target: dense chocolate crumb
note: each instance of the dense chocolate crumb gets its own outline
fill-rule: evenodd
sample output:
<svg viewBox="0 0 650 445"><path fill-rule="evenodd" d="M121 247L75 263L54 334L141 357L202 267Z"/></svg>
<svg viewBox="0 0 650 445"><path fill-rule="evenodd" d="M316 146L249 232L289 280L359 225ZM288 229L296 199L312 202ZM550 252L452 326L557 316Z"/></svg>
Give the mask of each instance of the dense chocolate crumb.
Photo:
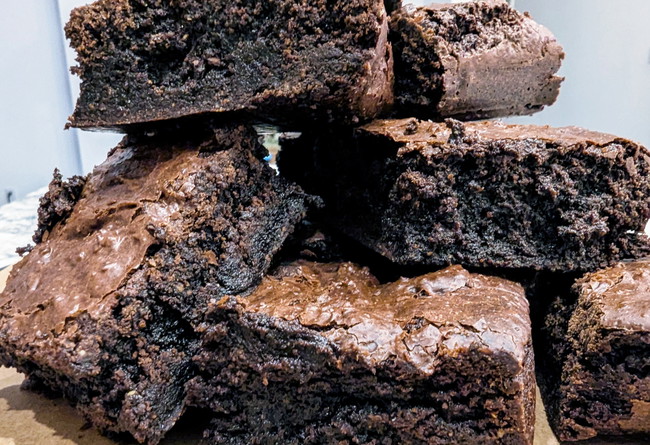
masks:
<svg viewBox="0 0 650 445"><path fill-rule="evenodd" d="M322 214L326 223L399 264L438 266L457 263L469 267L530 268L538 270L589 271L604 267L620 259L638 257L648 252L648 237L641 233L650 215L650 152L644 147L625 139L573 127L559 128L503 124L498 122L461 123L457 121L442 123L404 119L377 121L352 131L337 129L316 135L305 133L299 140L285 140L279 159L280 171L305 187L308 192L321 195L327 204Z"/></svg>
<svg viewBox="0 0 650 445"><path fill-rule="evenodd" d="M33 237L33 241L37 244L41 242L55 225L65 220L72 211L76 202L80 199L87 177L74 176L64 181L61 174L58 169L55 169L52 180L49 185L48 190L40 200L40 205L38 211L38 226Z"/></svg>
<svg viewBox="0 0 650 445"><path fill-rule="evenodd" d="M78 66L72 69L82 80L80 96L69 124L75 127L127 127L132 124L170 119L209 112L235 113L273 122L311 125L314 119L350 123L370 120L393 103L392 52L387 40L388 20L383 0L349 0L298 2L291 0L182 1L101 0L73 11L65 32L77 54Z"/></svg>

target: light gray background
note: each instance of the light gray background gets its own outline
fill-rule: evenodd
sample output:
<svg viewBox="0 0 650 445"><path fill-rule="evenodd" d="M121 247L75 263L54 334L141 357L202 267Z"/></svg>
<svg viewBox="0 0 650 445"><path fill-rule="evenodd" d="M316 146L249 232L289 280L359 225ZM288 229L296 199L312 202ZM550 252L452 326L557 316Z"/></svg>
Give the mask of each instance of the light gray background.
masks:
<svg viewBox="0 0 650 445"><path fill-rule="evenodd" d="M106 152L121 139L121 135L62 130L78 90L78 81L68 74L68 66L74 63L74 54L68 49L61 30L72 7L87 3L82 0L23 0L7 2L0 17L0 160L0 205L6 202L9 191L15 200L48 183L54 167L59 167L65 176L86 172L104 159ZM533 17L551 29L565 49L566 57L560 73L566 77L557 104L531 117L511 118L512 122L557 125L576 125L620 135L650 145L650 21L650 0L515 0L517 9L531 12Z"/></svg>

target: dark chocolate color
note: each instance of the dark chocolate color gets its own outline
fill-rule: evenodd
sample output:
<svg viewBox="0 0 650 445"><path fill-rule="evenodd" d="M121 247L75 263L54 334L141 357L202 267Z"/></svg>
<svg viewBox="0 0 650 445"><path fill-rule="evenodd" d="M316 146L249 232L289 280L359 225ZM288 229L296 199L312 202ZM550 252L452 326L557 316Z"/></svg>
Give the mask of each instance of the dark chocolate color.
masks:
<svg viewBox="0 0 650 445"><path fill-rule="evenodd" d="M251 127L232 125L219 126L204 122L201 126L177 129L153 137L129 135L88 178L75 204L68 199L70 211L44 233L48 234L14 267L0 299L0 364L16 367L34 383L63 393L94 426L106 431L129 432L140 442L157 443L184 411L184 383L193 376L192 358L200 344L196 331L210 299L220 295L245 292L259 282L285 238L304 215L307 198L299 188L281 179L261 158L266 154ZM39 215L49 222L58 213L53 191L70 189L78 180L66 186L56 177Z"/></svg>
<svg viewBox="0 0 650 445"><path fill-rule="evenodd" d="M531 268L538 270L595 270L623 258L635 257L648 251L648 237L641 234L650 214L650 154L647 149L631 141L574 127L557 128L485 122L463 123L451 120L444 123L403 119L377 121L352 131L338 130L316 136L305 134L300 140L285 140L279 161L280 170L326 202L323 218L331 225L397 263L408 265L440 265L456 263L473 267Z"/></svg>
<svg viewBox="0 0 650 445"><path fill-rule="evenodd" d="M469 119L531 114L556 101L563 78L555 76L564 57L562 49L549 30L533 21L527 14L520 13L501 0L493 0L452 4L435 4L415 9L403 9L392 14L390 39L394 46L395 56L395 91L398 114L411 116L450 117Z"/></svg>
<svg viewBox="0 0 650 445"><path fill-rule="evenodd" d="M541 365L538 369L540 383L551 426L561 440L569 441L589 439L598 436L606 437L627 435L644 437L650 441L650 260L639 260L634 262L616 264L612 267L589 274L578 280L571 291L560 293L547 311L539 340L536 345Z"/></svg>
<svg viewBox="0 0 650 445"><path fill-rule="evenodd" d="M369 120L393 103L392 51L387 41L388 21L383 0L341 0L298 3L292 0L194 0L181 2L129 0L101 0L74 10L65 31L77 53L78 66L72 70L82 78L81 93L69 125L82 128L125 127L138 123L165 120L208 112L246 114L266 121L294 124L312 124L313 119L348 123Z"/></svg>
<svg viewBox="0 0 650 445"><path fill-rule="evenodd" d="M459 266L417 277L381 285L368 270L352 263L314 263L298 261L279 268L248 296L216 299L210 309L204 335L205 343L197 359L201 374L188 385L189 403L216 412L212 427L207 433L210 443L244 444L257 443L328 443L531 444L534 419L534 381L528 306L521 286L503 279L471 274Z"/></svg>
<svg viewBox="0 0 650 445"><path fill-rule="evenodd" d="M50 183L48 189L44 196L40 198L38 213L38 225L33 238L34 243L38 244L48 236L50 230L60 221L68 217L77 201L78 201L86 181L86 177L76 176L64 181L58 169L55 169L53 179Z"/></svg>

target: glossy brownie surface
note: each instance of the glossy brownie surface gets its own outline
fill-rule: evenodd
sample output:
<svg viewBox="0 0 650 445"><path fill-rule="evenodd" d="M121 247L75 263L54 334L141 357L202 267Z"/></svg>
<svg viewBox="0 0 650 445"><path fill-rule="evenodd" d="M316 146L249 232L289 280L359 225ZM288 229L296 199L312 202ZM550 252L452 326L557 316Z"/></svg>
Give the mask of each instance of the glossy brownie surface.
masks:
<svg viewBox="0 0 650 445"><path fill-rule="evenodd" d="M104 431L129 432L139 441L156 443L174 424L184 410L184 383L194 375L191 359L200 345L196 329L212 296L247 291L260 281L282 243L305 213L308 197L296 186L284 181L261 159L265 154L252 127L237 125L214 125L204 121L200 126L154 135L131 135L110 153L108 159L91 173L77 195L78 178L69 186L56 177L42 203L38 242L13 269L0 299L0 364L16 367L28 377L32 386L64 394L93 425ZM52 219L57 207L66 210Z"/></svg>
<svg viewBox="0 0 650 445"><path fill-rule="evenodd" d="M300 261L283 266L266 278L256 290L244 297L225 297L211 306L205 331L203 350L197 357L200 373L188 386L190 405L212 409L216 416L207 435L214 443L255 443L269 441L288 443L330 443L338 441L389 443L531 443L534 420L534 381L528 305L520 285L502 279L471 274L459 266L417 277L381 284L367 269L351 263L315 263Z"/></svg>

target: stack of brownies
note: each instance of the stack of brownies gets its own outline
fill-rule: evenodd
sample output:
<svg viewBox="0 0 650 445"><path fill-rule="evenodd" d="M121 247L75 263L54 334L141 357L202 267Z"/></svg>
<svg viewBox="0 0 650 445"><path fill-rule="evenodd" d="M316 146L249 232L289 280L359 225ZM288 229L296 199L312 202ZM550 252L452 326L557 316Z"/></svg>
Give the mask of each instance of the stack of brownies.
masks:
<svg viewBox="0 0 650 445"><path fill-rule="evenodd" d="M63 180L57 173L41 203L38 229L0 296L0 362L26 373L25 387L65 396L94 426L107 433L128 433L141 443L157 444L187 410L199 410L210 419L203 437L212 444L532 444L534 424L535 366L552 426L562 440L582 440L596 435L650 435L650 261L640 259L650 251L642 228L650 216L650 151L629 140L572 127L556 128L467 120L533 113L554 102L562 79L556 76L564 53L549 31L501 1L482 1L409 9L392 0L100 0L74 11L65 31L78 54L81 94L69 126L92 129L120 129L127 136L90 175ZM267 154L251 124L265 122L301 134L282 138L278 173L263 160Z"/></svg>

